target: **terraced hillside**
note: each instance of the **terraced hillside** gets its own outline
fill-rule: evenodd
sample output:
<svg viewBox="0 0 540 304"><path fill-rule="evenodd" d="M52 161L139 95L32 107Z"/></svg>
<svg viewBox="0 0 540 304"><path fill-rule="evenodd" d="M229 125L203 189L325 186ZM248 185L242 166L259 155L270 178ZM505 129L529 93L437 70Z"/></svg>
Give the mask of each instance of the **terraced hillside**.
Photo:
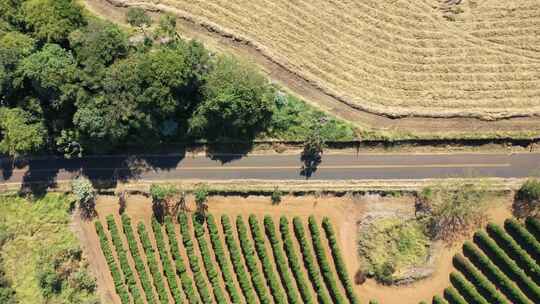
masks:
<svg viewBox="0 0 540 304"><path fill-rule="evenodd" d="M291 222L285 217L279 218L278 224L270 215L260 219L252 214L246 219L239 216L235 220L225 215L217 218L210 214L206 217L182 214L178 218L178 225L168 216L161 225L154 217L149 228L143 221L135 225L125 213L120 219L109 215L104 222L96 221L95 226L100 242L100 246L109 267L119 303L327 303L358 303L352 284L340 251L332 225L326 217L320 223L312 216L306 220L296 216Z"/></svg>
<svg viewBox="0 0 540 304"><path fill-rule="evenodd" d="M463 254L456 255L453 260L456 271L450 274L451 286L445 289L443 297L437 295L433 299L433 303L467 304L469 303L488 304L516 303L525 304L540 303L540 220L529 218L524 226L515 220L510 219L505 222L504 227L489 223L485 231L478 231L474 236L474 241L465 243L463 247Z"/></svg>
<svg viewBox="0 0 540 304"><path fill-rule="evenodd" d="M353 106L373 113L394 117L411 115L431 117L479 117L489 119L540 114L540 60L538 27L540 6L532 0L508 3L500 0L484 1L447 1L433 0L411 1L367 0L363 1L305 0L246 1L212 0L191 1L185 0L114 0L113 2L159 9L192 18L216 31L232 35L240 40L250 42L275 61L313 83L326 92ZM460 6L456 17L450 19L445 15L443 1Z"/></svg>

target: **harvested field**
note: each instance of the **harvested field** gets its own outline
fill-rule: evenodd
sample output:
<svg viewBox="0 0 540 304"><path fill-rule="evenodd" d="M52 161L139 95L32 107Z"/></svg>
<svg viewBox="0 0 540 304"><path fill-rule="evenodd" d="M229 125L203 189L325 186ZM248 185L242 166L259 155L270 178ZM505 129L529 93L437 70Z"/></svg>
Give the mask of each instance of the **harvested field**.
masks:
<svg viewBox="0 0 540 304"><path fill-rule="evenodd" d="M540 114L540 82L539 78L540 54L537 49L538 39L536 25L539 8L530 1L518 2L512 10L500 10L501 18L496 13L498 7L507 4L501 1L491 1L475 8L472 1L461 1L459 5L468 7L463 14L466 21L451 21L444 17L440 2L435 0L413 1L294 1L186 1L182 0L144 1L115 0L124 5L141 5L159 10L172 12L253 45L278 63L308 80L326 92L355 107L374 113L393 117L412 116L439 117L478 117L489 119ZM510 35L513 42L503 38Z"/></svg>

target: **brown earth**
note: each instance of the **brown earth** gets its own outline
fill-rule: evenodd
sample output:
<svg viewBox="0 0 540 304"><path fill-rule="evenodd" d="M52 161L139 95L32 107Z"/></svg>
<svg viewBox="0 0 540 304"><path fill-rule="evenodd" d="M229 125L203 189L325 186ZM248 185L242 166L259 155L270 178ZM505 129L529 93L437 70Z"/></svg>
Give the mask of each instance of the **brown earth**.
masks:
<svg viewBox="0 0 540 304"><path fill-rule="evenodd" d="M299 96L311 104L338 117L351 122L363 130L369 131L382 132L380 136L428 138L457 138L487 136L507 136L530 137L540 135L540 117L517 117L492 121L487 121L475 118L467 118L453 117L437 118L405 116L397 116L391 117L390 113L375 113L355 107L343 100L325 91L320 87L285 67L253 45L230 34L221 32L212 27L207 26L185 16L180 16L178 28L182 36L202 41L212 49L224 52L236 54L257 64L265 71L272 80L282 85L294 94ZM126 8L114 6L110 3L122 4L122 1L99 0L85 0L84 4L94 14L124 25ZM144 7L149 8L148 3L141 3Z"/></svg>

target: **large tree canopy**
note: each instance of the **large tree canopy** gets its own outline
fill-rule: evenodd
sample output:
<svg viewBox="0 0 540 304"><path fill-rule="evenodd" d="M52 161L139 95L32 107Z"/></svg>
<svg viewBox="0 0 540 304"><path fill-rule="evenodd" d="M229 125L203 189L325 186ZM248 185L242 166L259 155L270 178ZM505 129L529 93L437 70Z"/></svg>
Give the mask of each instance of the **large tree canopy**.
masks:
<svg viewBox="0 0 540 304"><path fill-rule="evenodd" d="M15 157L36 151L43 146L46 133L41 123L31 122L30 115L24 111L18 108L11 109L5 108L0 108L0 153L5 153Z"/></svg>

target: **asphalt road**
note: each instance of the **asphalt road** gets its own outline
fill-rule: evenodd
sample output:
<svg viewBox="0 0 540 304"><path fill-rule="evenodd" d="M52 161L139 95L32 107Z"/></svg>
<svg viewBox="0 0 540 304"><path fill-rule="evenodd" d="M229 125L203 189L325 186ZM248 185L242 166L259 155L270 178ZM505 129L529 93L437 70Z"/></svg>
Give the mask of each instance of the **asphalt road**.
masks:
<svg viewBox="0 0 540 304"><path fill-rule="evenodd" d="M255 155L245 156L226 154L228 155L200 156L162 155L132 157L114 156L93 157L74 160L69 160L58 158L49 158L35 159L13 166L6 160L0 160L2 171L0 183L40 182L45 181L51 182L67 180L80 173L95 179L128 179L151 180L191 179L210 180L247 179L286 180L301 180L307 178L302 172L302 162L299 155ZM462 177L525 177L540 174L540 153L500 154L460 153L458 154L324 154L321 162L309 178L313 180L384 179L412 179Z"/></svg>

